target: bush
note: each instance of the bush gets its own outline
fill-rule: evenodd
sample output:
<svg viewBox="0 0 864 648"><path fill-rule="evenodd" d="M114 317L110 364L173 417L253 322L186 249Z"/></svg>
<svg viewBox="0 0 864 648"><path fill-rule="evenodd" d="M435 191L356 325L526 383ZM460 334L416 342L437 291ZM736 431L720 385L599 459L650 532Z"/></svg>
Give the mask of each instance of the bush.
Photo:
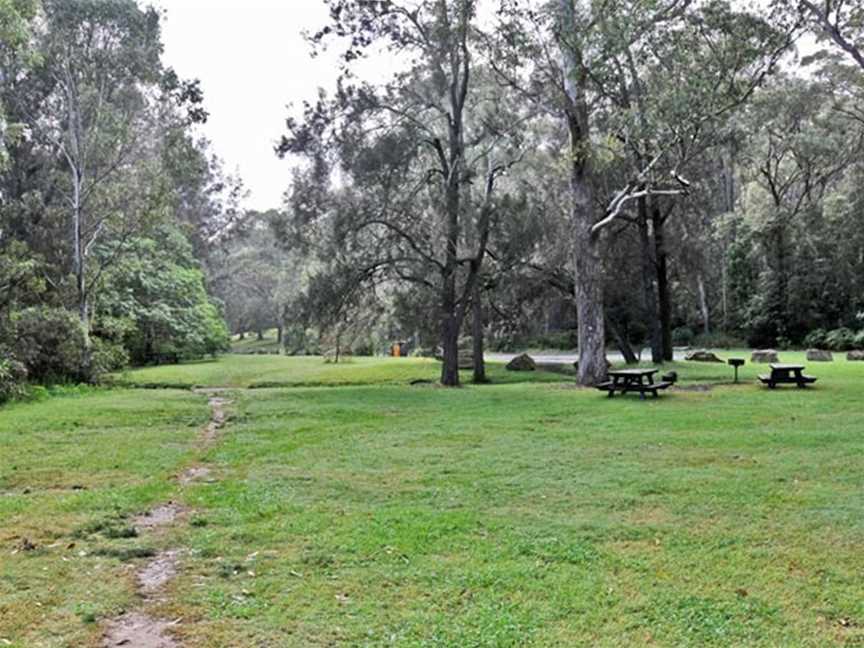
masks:
<svg viewBox="0 0 864 648"><path fill-rule="evenodd" d="M864 328L862 330L855 334L853 341L854 348L857 350L864 350Z"/></svg>
<svg viewBox="0 0 864 648"><path fill-rule="evenodd" d="M834 351L843 351L852 349L855 345L856 334L852 330L845 327L843 327L829 331L825 339L827 349Z"/></svg>
<svg viewBox="0 0 864 648"><path fill-rule="evenodd" d="M812 331L805 336L803 342L805 347L809 348L822 349L827 348L827 332L823 329L820 328Z"/></svg>
<svg viewBox="0 0 864 648"><path fill-rule="evenodd" d="M23 363L11 358L0 358L0 403L16 398L22 397L26 391L25 383L27 378L27 370Z"/></svg>
<svg viewBox="0 0 864 648"><path fill-rule="evenodd" d="M12 321L14 340L12 344L12 355L25 365L29 379L35 382L60 382L90 380L93 376L87 362L85 331L77 317L65 309L45 307L33 307L16 313Z"/></svg>
<svg viewBox="0 0 864 648"><path fill-rule="evenodd" d="M108 341L98 338L92 339L91 362L91 367L94 375L98 376L121 369L128 365L130 359L129 354L122 344Z"/></svg>
<svg viewBox="0 0 864 648"><path fill-rule="evenodd" d="M350 348L351 354L355 356L374 356L374 342L369 338L361 338L354 341Z"/></svg>
<svg viewBox="0 0 864 648"><path fill-rule="evenodd" d="M695 332L691 328L684 326L673 329L672 334L672 342L674 346L691 346L696 336Z"/></svg>

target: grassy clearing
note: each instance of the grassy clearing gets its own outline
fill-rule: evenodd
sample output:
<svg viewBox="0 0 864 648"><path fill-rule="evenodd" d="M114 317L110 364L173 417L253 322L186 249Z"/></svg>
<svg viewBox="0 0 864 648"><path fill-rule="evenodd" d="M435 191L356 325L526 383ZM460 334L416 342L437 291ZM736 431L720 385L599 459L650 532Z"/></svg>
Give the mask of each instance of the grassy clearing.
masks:
<svg viewBox="0 0 864 648"><path fill-rule="evenodd" d="M815 389L769 391L751 384L669 392L659 399L607 398L593 390L576 389L558 374L519 374L517 379L553 381L504 384L505 372L495 369L498 384L454 390L405 385L406 378L438 367L414 360L359 361L342 367L265 356L212 363L132 372L130 380L184 380L192 384L253 384L265 366L281 380L370 383L334 388L260 389L234 392L233 416L219 443L199 458L213 466L220 480L179 490L166 478L196 455L191 438L208 413L204 397L176 391L115 391L0 410L0 566L0 636L23 646L86 646L95 641L94 623L131 599L128 579L73 579L82 573L124 574L124 562L109 555L78 558L66 543L82 543L88 551L136 548L135 538L109 538L100 529L82 541L76 531L168 498L178 498L196 510L191 523L171 540L189 548L169 602L159 609L165 618L184 618L177 632L190 647L315 646L838 646L864 643L864 553L864 460L860 406L864 363L810 364L820 381ZM727 366L678 364L685 387L732 378ZM65 547L9 554L20 535ZM53 492L43 486L58 479L88 484L87 492ZM7 470L6 455L14 450L18 469ZM759 370L748 365L741 376L750 380ZM21 494L30 482L45 490Z"/></svg>
<svg viewBox="0 0 864 648"><path fill-rule="evenodd" d="M293 357L228 355L216 360L167 366L151 367L129 371L116 378L120 383L131 386L167 386L185 388L204 385L243 388L406 384L417 380L436 381L440 378L441 364L435 360L419 358L355 357L338 364L325 363L320 356ZM490 366L490 376L494 382L520 382L525 380L555 382L567 381L567 377L547 372L537 372L534 376L507 371L499 364ZM464 380L470 380L471 371L461 373Z"/></svg>
<svg viewBox="0 0 864 648"><path fill-rule="evenodd" d="M274 328L262 332L262 339L259 340L256 333L248 333L243 340L239 339L239 335L233 335L231 342L231 348L234 353L256 353L260 351L273 352L278 352L281 346L277 340L277 330Z"/></svg>

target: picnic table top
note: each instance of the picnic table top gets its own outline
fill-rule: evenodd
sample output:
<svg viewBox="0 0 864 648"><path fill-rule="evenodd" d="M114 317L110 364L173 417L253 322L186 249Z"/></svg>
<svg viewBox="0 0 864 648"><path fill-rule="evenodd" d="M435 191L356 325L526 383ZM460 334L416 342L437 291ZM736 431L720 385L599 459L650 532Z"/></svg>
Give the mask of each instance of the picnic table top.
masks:
<svg viewBox="0 0 864 648"><path fill-rule="evenodd" d="M652 375L658 372L660 369L652 368L631 368L629 369L608 370L608 374L613 376L617 375L622 376L641 376Z"/></svg>
<svg viewBox="0 0 864 648"><path fill-rule="evenodd" d="M801 370L805 369L805 365L771 363L769 366L772 370Z"/></svg>

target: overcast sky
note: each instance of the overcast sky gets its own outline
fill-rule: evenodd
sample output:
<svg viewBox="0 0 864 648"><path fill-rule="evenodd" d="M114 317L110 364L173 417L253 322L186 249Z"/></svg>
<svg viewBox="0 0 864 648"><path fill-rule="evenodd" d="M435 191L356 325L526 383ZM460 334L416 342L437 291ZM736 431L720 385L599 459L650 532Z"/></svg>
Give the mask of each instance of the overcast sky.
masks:
<svg viewBox="0 0 864 648"><path fill-rule="evenodd" d="M304 30L315 30L326 23L327 13L322 0L155 0L155 5L164 8L163 39L165 45L164 62L185 78L200 78L205 95L205 103L210 115L202 133L212 141L214 152L224 159L227 172L239 171L251 193L247 206L259 209L278 207L290 178L290 162L278 160L273 151L274 143L284 131L284 121L289 103L299 106L304 99L314 99L318 86L333 87L336 75L333 57L310 59L308 46L300 34Z"/></svg>

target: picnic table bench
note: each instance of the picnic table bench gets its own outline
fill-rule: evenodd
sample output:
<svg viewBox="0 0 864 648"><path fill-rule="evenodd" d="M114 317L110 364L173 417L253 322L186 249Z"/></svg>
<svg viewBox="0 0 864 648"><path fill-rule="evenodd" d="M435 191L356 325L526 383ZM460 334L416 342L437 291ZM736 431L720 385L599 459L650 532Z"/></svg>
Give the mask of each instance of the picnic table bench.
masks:
<svg viewBox="0 0 864 648"><path fill-rule="evenodd" d="M773 390L779 384L795 384L800 388L804 388L809 384L815 383L817 378L803 374L805 366L801 365L783 364L769 364L771 371L770 375L759 375L759 380Z"/></svg>
<svg viewBox="0 0 864 648"><path fill-rule="evenodd" d="M636 392L640 394L640 398L644 399L646 393L652 393L654 397L658 397L658 391L666 389L671 386L673 382L665 381L654 383L653 376L660 370L653 368L646 369L630 369L610 370L608 373L611 380L596 385L597 389L608 392L608 397L613 397L616 391L625 394L629 392Z"/></svg>

